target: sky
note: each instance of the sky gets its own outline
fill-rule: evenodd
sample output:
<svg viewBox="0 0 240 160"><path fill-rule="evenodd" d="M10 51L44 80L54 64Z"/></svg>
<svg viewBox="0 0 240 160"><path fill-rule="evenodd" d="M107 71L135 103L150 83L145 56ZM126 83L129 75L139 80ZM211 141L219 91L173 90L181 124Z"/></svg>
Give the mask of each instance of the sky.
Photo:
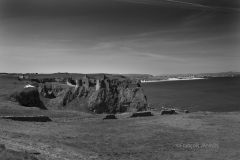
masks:
<svg viewBox="0 0 240 160"><path fill-rule="evenodd" d="M58 72L81 73L113 73L124 74L133 73L159 75L163 74L194 73L203 73L233 71L240 71L240 4L239 0L0 0L0 72L17 73L53 73Z"/></svg>

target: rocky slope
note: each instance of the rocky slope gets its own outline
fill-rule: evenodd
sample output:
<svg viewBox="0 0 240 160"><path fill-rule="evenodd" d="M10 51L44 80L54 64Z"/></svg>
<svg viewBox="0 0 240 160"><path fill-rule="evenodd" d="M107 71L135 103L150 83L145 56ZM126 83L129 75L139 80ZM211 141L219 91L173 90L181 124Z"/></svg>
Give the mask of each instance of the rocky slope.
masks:
<svg viewBox="0 0 240 160"><path fill-rule="evenodd" d="M34 81L13 81L18 84L22 87L17 88L6 94L7 100L18 103L19 105L29 107L37 107L41 109L58 110L70 110L85 111L97 113L116 113L130 111L143 111L147 109L147 101L146 96L142 88L137 86L136 84L130 85L131 80L123 76L117 75L109 75L101 83L109 83L109 87L103 86L96 90L96 84L90 86L86 88L83 86L78 87L73 85L69 85L57 82L49 82L41 83ZM89 76L94 79L94 83L96 79L101 79L102 76L94 77ZM36 87L25 88L27 83Z"/></svg>
<svg viewBox="0 0 240 160"><path fill-rule="evenodd" d="M45 105L43 103L40 99L40 95L38 91L35 87L30 87L32 88L25 88L17 92L12 93L7 99L14 102L18 102L21 106L32 107L37 107L42 109L46 109Z"/></svg>
<svg viewBox="0 0 240 160"><path fill-rule="evenodd" d="M116 87L112 87L108 89L103 88L97 91L94 86L87 89L83 86L79 87L75 87L71 86L55 84L44 84L38 87L39 92L42 97L46 107L49 109L77 110L82 111L88 111L96 113L113 113L131 111L139 111L146 110L147 106L147 101L146 96L142 88L132 88Z"/></svg>

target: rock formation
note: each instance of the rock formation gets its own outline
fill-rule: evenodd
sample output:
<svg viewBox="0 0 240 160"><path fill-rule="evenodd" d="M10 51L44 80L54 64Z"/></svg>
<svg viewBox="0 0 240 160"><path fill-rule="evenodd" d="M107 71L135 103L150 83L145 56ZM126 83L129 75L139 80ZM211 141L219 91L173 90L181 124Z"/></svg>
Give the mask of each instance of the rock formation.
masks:
<svg viewBox="0 0 240 160"><path fill-rule="evenodd" d="M25 88L18 92L16 92L12 94L9 96L9 100L17 102L21 105L23 106L30 107L38 107L42 109L46 109L44 105L40 99L38 89L34 87L29 87L31 88Z"/></svg>
<svg viewBox="0 0 240 160"><path fill-rule="evenodd" d="M130 81L126 78L117 79L116 77L110 78L104 75L94 79L93 77L86 75L81 79L77 79L73 80L72 77L67 78L65 84L58 83L54 82L38 83L36 87L30 88L26 88L19 92L12 95L12 98L16 101L21 105L31 107L37 107L44 108L45 105L47 109L74 110L85 111L97 113L116 113L130 111L145 111L147 108L147 99L145 94L139 83L135 83L129 87Z"/></svg>
<svg viewBox="0 0 240 160"><path fill-rule="evenodd" d="M78 87L64 86L64 88L60 89L62 87L56 84L47 87L42 85L39 90L40 94L43 96L47 94L50 90L56 98L51 98L45 106L49 109L66 109L83 111L87 111L97 113L113 113L131 111L142 111L146 110L147 106L147 101L146 96L142 88L126 88L114 86L109 89L103 88L96 90L96 88L94 87L85 88L85 86ZM123 105L127 103L130 105ZM47 95L45 98L49 98ZM55 89L58 88L58 90Z"/></svg>

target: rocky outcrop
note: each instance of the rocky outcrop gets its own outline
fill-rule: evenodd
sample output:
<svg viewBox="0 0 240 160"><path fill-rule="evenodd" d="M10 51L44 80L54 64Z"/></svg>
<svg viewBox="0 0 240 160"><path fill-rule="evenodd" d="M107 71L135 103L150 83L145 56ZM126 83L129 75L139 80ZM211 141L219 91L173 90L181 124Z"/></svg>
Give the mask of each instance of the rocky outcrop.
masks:
<svg viewBox="0 0 240 160"><path fill-rule="evenodd" d="M46 98L50 99L47 104L45 104L48 109L76 110L83 111L87 111L97 113L116 113L130 111L143 111L147 109L147 101L146 96L142 88L129 88L113 86L109 89L103 88L97 90L93 87L86 88L83 86L74 86L76 87L65 85L52 84L50 85L43 85L38 88L40 95ZM53 94L55 96L49 96L49 93Z"/></svg>
<svg viewBox="0 0 240 160"><path fill-rule="evenodd" d="M75 88L76 87L67 86L67 88L65 87L60 93L56 94L58 96L55 98L50 100L48 104L46 104L49 109L60 109L81 110L85 110L87 101L87 97L89 93L90 92L83 87L79 87Z"/></svg>
<svg viewBox="0 0 240 160"><path fill-rule="evenodd" d="M69 86L68 86L61 84L54 84L49 83L45 84L39 84L38 89L40 95L46 98L55 98L65 93L66 91L67 89L68 91Z"/></svg>
<svg viewBox="0 0 240 160"><path fill-rule="evenodd" d="M28 88L25 88L18 92L16 92L12 94L8 97L9 100L17 102L21 105L23 106L30 107L38 107L42 109L46 109L44 105L40 99L39 97L39 93L37 89L38 88L32 87Z"/></svg>
<svg viewBox="0 0 240 160"><path fill-rule="evenodd" d="M139 111L146 110L147 104L147 102L143 89L139 88L132 89L126 88L120 88L111 90L101 89L92 93L89 97L88 104L89 109L98 113L106 112L108 113L112 113L130 111ZM124 103L128 103L130 105L125 106Z"/></svg>

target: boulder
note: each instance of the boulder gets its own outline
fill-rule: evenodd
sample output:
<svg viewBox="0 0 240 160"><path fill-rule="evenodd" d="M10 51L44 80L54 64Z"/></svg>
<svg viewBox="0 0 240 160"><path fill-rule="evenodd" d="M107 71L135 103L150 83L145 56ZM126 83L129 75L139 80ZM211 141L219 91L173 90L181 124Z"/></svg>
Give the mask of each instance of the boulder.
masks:
<svg viewBox="0 0 240 160"><path fill-rule="evenodd" d="M107 115L102 119L117 119L115 115Z"/></svg>
<svg viewBox="0 0 240 160"><path fill-rule="evenodd" d="M169 115L176 114L178 113L174 111L176 110L162 110L161 113L161 115Z"/></svg>
<svg viewBox="0 0 240 160"><path fill-rule="evenodd" d="M137 113L133 113L131 117L140 117L153 116L151 112L135 112Z"/></svg>

